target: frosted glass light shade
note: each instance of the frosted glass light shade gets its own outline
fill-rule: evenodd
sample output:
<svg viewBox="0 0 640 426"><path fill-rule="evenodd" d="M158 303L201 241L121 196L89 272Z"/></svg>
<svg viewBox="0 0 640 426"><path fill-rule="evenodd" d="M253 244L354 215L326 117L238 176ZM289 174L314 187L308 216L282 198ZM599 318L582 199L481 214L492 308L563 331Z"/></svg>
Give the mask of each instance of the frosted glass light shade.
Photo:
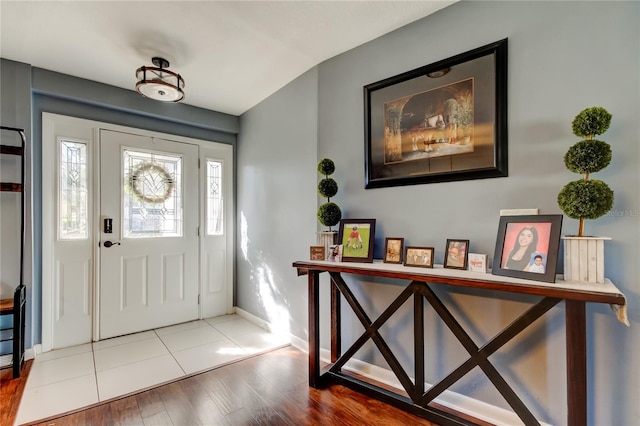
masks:
<svg viewBox="0 0 640 426"><path fill-rule="evenodd" d="M166 102L178 102L184 99L184 79L178 74L165 68L169 66L169 62L161 58L153 58L152 61L158 67L152 67L142 66L136 72L137 79L136 90L144 96L156 100Z"/></svg>

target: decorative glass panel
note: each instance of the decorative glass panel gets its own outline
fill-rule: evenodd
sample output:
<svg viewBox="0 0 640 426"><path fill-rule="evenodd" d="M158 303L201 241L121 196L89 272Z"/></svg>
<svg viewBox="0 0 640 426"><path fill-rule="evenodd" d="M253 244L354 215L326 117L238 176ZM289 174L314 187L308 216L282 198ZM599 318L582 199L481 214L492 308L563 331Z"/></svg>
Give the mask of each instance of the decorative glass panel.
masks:
<svg viewBox="0 0 640 426"><path fill-rule="evenodd" d="M224 216L223 212L222 169L222 161L207 160L207 235L223 235L223 224Z"/></svg>
<svg viewBox="0 0 640 426"><path fill-rule="evenodd" d="M59 212L58 235L60 240L84 239L88 238L88 197L87 143L75 142L60 139L59 182L58 206Z"/></svg>
<svg viewBox="0 0 640 426"><path fill-rule="evenodd" d="M128 238L155 237L182 237L183 210L182 201L182 157L175 155L133 151L124 149L123 154L124 190L123 205L123 237Z"/></svg>

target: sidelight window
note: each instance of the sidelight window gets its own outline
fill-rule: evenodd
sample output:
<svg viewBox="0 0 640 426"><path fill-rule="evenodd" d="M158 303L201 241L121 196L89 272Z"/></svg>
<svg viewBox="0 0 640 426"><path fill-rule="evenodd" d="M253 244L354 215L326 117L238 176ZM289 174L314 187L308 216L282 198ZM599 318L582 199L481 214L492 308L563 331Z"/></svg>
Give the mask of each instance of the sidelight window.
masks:
<svg viewBox="0 0 640 426"><path fill-rule="evenodd" d="M87 143L59 139L59 155L58 216L58 239L63 240L70 240L87 239L89 235L88 222L88 182Z"/></svg>
<svg viewBox="0 0 640 426"><path fill-rule="evenodd" d="M224 216L223 211L223 185L222 178L223 162L215 160L207 160L207 235L223 235Z"/></svg>

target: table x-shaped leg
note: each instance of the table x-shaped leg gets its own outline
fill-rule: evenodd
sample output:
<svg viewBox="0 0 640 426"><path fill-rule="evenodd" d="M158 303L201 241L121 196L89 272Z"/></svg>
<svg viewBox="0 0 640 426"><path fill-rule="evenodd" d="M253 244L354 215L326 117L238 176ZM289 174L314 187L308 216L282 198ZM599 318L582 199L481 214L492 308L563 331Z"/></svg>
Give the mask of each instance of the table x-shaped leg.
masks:
<svg viewBox="0 0 640 426"><path fill-rule="evenodd" d="M439 395L478 365L504 398L526 425L540 425L537 420L489 361L488 357L495 352L557 304L561 299L546 297L530 308L480 348L476 344L431 289L426 282L412 281L375 321L371 321L342 278L339 273L330 272L332 280L366 330L341 357L330 367L330 371L337 373L352 356L370 339L374 342L413 402L424 408ZM423 297L429 302L436 312L469 354L470 358L464 362L439 382L430 387L424 394L424 339ZM391 350L378 331L381 326L414 294L415 362L415 386Z"/></svg>
<svg viewBox="0 0 640 426"><path fill-rule="evenodd" d="M420 287L420 291L470 355L470 358L439 382L433 385L423 396L421 403L425 404L431 401L476 366L480 367L504 398L526 425L539 425L539 423L528 409L489 361L488 357L543 315L560 301L561 299L546 297L530 308L490 340L481 349L477 346L426 283Z"/></svg>

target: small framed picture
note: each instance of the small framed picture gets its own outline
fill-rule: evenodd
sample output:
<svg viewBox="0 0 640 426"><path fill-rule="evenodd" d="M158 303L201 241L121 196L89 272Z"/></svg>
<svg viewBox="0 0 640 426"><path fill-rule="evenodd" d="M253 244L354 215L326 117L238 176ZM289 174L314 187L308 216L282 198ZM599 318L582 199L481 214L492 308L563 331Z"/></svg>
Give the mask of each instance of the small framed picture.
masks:
<svg viewBox="0 0 640 426"><path fill-rule="evenodd" d="M404 266L410 266L431 268L433 267L434 249L433 247L417 247L406 247L404 259Z"/></svg>
<svg viewBox="0 0 640 426"><path fill-rule="evenodd" d="M467 269L468 257L469 240L463 240L447 239L445 256L444 261L444 268L463 269Z"/></svg>
<svg viewBox="0 0 640 426"><path fill-rule="evenodd" d="M526 216L500 216L497 239L493 261L492 274L497 275L514 277L553 283L555 280L562 221L563 215L530 215Z"/></svg>
<svg viewBox="0 0 640 426"><path fill-rule="evenodd" d="M329 255L328 260L334 262L340 262L342 259L342 251L343 249L342 245L333 245L329 246Z"/></svg>
<svg viewBox="0 0 640 426"><path fill-rule="evenodd" d="M311 246L310 249L310 260L325 260L325 247L323 246Z"/></svg>
<svg viewBox="0 0 640 426"><path fill-rule="evenodd" d="M474 272L488 273L488 254L468 253L468 270Z"/></svg>
<svg viewBox="0 0 640 426"><path fill-rule="evenodd" d="M385 253L383 261L385 263L394 263L398 264L402 263L402 256L403 252L404 238L385 238Z"/></svg>
<svg viewBox="0 0 640 426"><path fill-rule="evenodd" d="M361 262L372 263L373 259L375 228L376 219L343 219L340 221L339 234L339 242L342 246L342 262Z"/></svg>

